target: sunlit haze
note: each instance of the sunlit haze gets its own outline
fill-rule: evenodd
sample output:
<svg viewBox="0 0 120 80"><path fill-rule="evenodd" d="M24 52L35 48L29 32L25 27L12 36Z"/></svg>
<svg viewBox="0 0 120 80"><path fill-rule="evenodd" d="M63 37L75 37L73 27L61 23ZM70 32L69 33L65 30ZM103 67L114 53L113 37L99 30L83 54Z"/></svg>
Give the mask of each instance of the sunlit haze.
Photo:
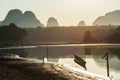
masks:
<svg viewBox="0 0 120 80"><path fill-rule="evenodd" d="M78 21L84 20L87 25L91 25L95 19L99 16L101 16L108 12L114 11L115 10L119 10L120 8L120 0L0 0L0 21L4 20L5 16L6 16L9 10L14 9L19 9L23 12L27 10L34 12L36 16L40 21L42 23L46 25L46 23L49 17L53 17L56 18L61 26L70 26L75 25L75 26L80 22Z"/></svg>

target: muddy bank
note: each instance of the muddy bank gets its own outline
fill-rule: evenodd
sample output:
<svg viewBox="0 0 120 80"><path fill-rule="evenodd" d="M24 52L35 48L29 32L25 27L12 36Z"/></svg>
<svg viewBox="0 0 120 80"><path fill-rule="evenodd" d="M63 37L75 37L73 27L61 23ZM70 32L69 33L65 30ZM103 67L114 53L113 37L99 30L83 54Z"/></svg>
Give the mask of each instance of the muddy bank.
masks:
<svg viewBox="0 0 120 80"><path fill-rule="evenodd" d="M55 64L47 63L43 65L44 64L40 63L30 60L25 59L21 59L5 58L0 58L0 80L106 80L104 79L103 79L95 77L90 76L83 74L77 73L69 70L62 66L57 65Z"/></svg>

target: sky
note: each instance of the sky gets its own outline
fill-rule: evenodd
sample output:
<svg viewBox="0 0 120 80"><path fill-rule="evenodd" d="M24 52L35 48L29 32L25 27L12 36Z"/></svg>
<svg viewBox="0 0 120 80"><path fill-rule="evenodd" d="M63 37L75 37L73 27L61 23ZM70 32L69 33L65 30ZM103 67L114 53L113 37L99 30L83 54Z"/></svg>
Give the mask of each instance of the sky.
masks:
<svg viewBox="0 0 120 80"><path fill-rule="evenodd" d="M82 20L84 20L86 24L87 25L91 25L96 18L100 16L105 15L105 13L110 12L116 10L120 10L120 0L0 0L0 21L4 20L5 17L9 11L9 10L14 9L19 9L24 13L26 11L32 11L40 21L42 23L43 23L45 26L49 17L53 17L57 19L59 24L62 26L75 26Z"/></svg>

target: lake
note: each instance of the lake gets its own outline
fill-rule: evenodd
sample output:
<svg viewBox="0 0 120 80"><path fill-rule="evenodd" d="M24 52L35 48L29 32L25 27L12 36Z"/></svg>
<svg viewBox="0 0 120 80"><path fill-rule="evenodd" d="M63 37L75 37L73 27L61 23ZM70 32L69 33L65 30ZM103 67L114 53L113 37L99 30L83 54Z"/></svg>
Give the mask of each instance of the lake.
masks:
<svg viewBox="0 0 120 80"><path fill-rule="evenodd" d="M105 58L102 57L108 52L109 58L110 75L110 77L111 77L116 80L120 80L120 48L120 44L66 44L64 45L46 45L30 46L25 46L21 47L21 46L16 47L0 48L0 53L12 53L20 55L22 57L28 58L37 59L41 60L43 56L45 57L45 61L59 63L66 64L77 67L83 69L85 69L84 68L80 66L76 63L74 61L74 54L78 55L80 57L88 63L86 63L87 71L106 76L107 74L107 67L106 69L107 62Z"/></svg>

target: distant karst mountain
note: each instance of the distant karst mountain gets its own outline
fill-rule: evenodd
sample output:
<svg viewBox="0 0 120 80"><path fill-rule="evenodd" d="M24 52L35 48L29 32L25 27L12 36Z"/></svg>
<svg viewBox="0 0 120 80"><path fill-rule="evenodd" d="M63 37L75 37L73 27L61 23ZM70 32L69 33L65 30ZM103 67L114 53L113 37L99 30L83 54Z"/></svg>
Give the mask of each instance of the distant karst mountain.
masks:
<svg viewBox="0 0 120 80"><path fill-rule="evenodd" d="M12 9L14 10L10 10L7 15L5 19L0 23L0 25L9 25L11 23L15 23L17 26L22 27L34 27L41 26L42 27L43 26L40 22L36 17L33 12L29 11L27 11L23 13L21 13L23 12L17 9Z"/></svg>
<svg viewBox="0 0 120 80"><path fill-rule="evenodd" d="M47 27L55 27L59 26L58 22L56 21L58 20L52 17L50 17L47 22L46 28Z"/></svg>
<svg viewBox="0 0 120 80"><path fill-rule="evenodd" d="M105 14L105 16L101 16L96 19L93 23L93 25L120 25L120 10L116 10L112 12L110 12Z"/></svg>
<svg viewBox="0 0 120 80"><path fill-rule="evenodd" d="M85 22L84 21L80 21L78 25L76 26L86 26Z"/></svg>

